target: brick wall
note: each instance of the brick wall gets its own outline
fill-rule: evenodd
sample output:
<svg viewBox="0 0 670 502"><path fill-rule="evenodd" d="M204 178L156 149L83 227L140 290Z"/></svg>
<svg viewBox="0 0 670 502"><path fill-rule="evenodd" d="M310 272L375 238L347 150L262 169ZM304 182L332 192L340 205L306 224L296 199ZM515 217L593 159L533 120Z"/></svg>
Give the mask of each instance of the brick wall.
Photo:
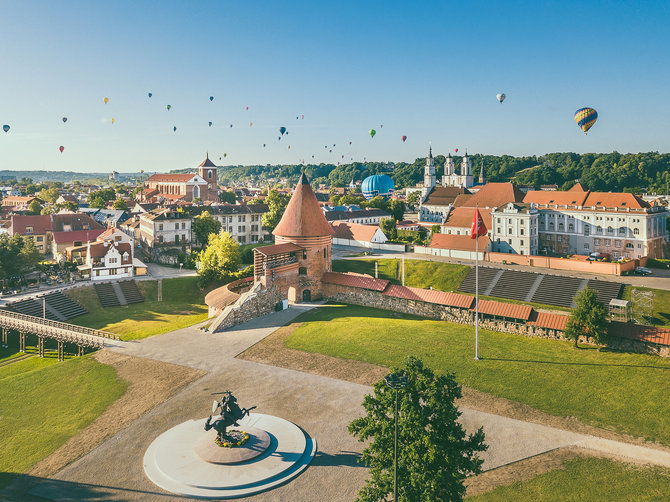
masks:
<svg viewBox="0 0 670 502"><path fill-rule="evenodd" d="M258 282L251 290L243 294L234 304L227 307L224 310L210 326L210 331L215 332L219 332L231 327L265 315L275 311L277 303L282 300L282 296L278 289L273 285L267 288L262 288Z"/></svg>

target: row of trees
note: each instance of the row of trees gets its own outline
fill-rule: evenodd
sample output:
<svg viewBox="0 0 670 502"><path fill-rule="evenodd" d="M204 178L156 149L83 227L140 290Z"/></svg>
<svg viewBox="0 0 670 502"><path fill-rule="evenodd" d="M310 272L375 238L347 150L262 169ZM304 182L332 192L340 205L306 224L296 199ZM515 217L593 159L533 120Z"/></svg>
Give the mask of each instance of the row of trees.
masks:
<svg viewBox="0 0 670 502"><path fill-rule="evenodd" d="M0 236L0 280L5 284L17 284L20 282L25 282L25 275L30 272L34 271L42 258L32 239L23 237L17 234L10 238L6 233Z"/></svg>

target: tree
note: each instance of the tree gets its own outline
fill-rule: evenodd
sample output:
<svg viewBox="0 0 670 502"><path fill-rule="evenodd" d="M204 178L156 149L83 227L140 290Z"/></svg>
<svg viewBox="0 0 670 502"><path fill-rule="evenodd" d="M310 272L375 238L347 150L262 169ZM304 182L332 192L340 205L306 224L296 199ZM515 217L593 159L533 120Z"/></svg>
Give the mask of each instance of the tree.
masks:
<svg viewBox="0 0 670 502"><path fill-rule="evenodd" d="M408 206L413 208L418 205L420 204L420 200L421 194L419 191L415 191L410 193L407 197L407 204Z"/></svg>
<svg viewBox="0 0 670 502"><path fill-rule="evenodd" d="M107 203L106 202L103 198L99 196L96 196L91 199L90 206L93 208L101 209L106 208Z"/></svg>
<svg viewBox="0 0 670 502"><path fill-rule="evenodd" d="M49 203L55 203L59 196L59 191L55 188L47 188L49 189L44 189L38 192L37 196L42 200Z"/></svg>
<svg viewBox="0 0 670 502"><path fill-rule="evenodd" d="M112 207L114 208L112 209L123 210L125 211L129 209L128 208L127 202L122 198L117 198L114 202Z"/></svg>
<svg viewBox="0 0 670 502"><path fill-rule="evenodd" d="M237 200L237 196L236 196L235 192L222 190L219 194L219 198L221 202L232 204L236 204Z"/></svg>
<svg viewBox="0 0 670 502"><path fill-rule="evenodd" d="M396 223L395 219L391 218L382 218L380 221L380 227L381 229L389 240L395 240L397 237L397 230Z"/></svg>
<svg viewBox="0 0 670 502"><path fill-rule="evenodd" d="M487 449L482 428L470 435L466 435L463 427L457 420L460 414L454 400L461 397L461 390L452 373L437 376L417 358L408 356L402 369L393 368L393 372L407 377L407 386L398 392L398 489L399 501L426 501L430 500L461 501L465 493L464 481L468 475L481 473L482 461L476 454ZM362 442L372 440L363 451L362 461L369 467L370 477L359 493L358 500L363 502L386 501L393 490L395 391L387 386L382 379L374 385L374 395L366 395L362 404L368 414L351 422L348 430Z"/></svg>
<svg viewBox="0 0 670 502"><path fill-rule="evenodd" d="M218 234L221 228L221 223L210 215L209 211L204 211L193 219L193 229L197 239L203 247L207 244L211 234Z"/></svg>
<svg viewBox="0 0 670 502"><path fill-rule="evenodd" d="M207 248L199 254L199 264L197 268L200 276L199 282L202 287L214 281L225 281L231 278L238 268L240 264L240 252L239 245L228 232L222 231L218 234L210 234Z"/></svg>
<svg viewBox="0 0 670 502"><path fill-rule="evenodd" d="M432 225L431 228L431 238L433 234L439 234L441 233L441 229L440 225Z"/></svg>
<svg viewBox="0 0 670 502"><path fill-rule="evenodd" d="M404 201L394 199L388 202L388 211L391 212L393 218L397 221L401 221L403 218L406 209Z"/></svg>
<svg viewBox="0 0 670 502"><path fill-rule="evenodd" d="M384 210L387 210L388 204L385 198L381 196L376 196L369 200L368 205L368 207L372 208L376 208Z"/></svg>
<svg viewBox="0 0 670 502"><path fill-rule="evenodd" d="M266 201L269 209L263 216L262 221L262 225L271 232L272 232L281 219L288 204L290 197L273 189L269 191Z"/></svg>
<svg viewBox="0 0 670 502"><path fill-rule="evenodd" d="M58 205L61 209L64 209L68 211L74 212L78 210L78 206L75 202L67 201Z"/></svg>
<svg viewBox="0 0 670 502"><path fill-rule="evenodd" d="M596 294L593 290L586 288L578 293L574 299L576 306L571 315L564 332L565 337L573 340L575 348L577 348L580 336L591 339L598 344L602 344L606 343L608 331L608 313L606 308L603 304L599 302Z"/></svg>
<svg viewBox="0 0 670 502"><path fill-rule="evenodd" d="M28 209L31 215L37 215L41 213L42 206L41 205L38 200L32 200L28 206Z"/></svg>

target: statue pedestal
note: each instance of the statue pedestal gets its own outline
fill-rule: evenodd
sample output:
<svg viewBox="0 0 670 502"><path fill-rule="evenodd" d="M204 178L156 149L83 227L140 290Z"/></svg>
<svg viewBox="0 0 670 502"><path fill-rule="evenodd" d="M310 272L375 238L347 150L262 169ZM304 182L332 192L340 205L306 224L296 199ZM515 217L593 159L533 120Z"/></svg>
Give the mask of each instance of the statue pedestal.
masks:
<svg viewBox="0 0 670 502"><path fill-rule="evenodd" d="M217 464L234 464L248 461L257 457L265 452L271 444L271 439L268 433L264 430L253 427L243 428L238 426L235 430L243 430L249 435L249 439L242 445L237 447L224 447L218 446L215 442L218 433L213 429L209 431L202 431L205 433L196 442L194 446L194 451L199 457L207 462Z"/></svg>
<svg viewBox="0 0 670 502"><path fill-rule="evenodd" d="M166 491L189 497L227 499L244 497L269 490L287 482L301 473L308 465L316 453L316 441L294 424L281 418L262 414L251 414L238 422L234 429L246 431L250 436L249 441L240 447L230 448L220 447L214 443L216 431L204 431L205 419L187 421L176 426L157 437L146 451L144 458L144 471L151 481Z"/></svg>

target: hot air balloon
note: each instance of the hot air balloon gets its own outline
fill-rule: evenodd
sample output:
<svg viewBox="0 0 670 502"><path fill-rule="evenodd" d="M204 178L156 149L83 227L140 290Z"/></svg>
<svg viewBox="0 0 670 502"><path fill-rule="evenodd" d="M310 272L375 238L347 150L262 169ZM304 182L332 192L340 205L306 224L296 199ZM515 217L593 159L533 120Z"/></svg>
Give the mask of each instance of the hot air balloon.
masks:
<svg viewBox="0 0 670 502"><path fill-rule="evenodd" d="M249 108L247 105L245 109L248 110Z"/></svg>
<svg viewBox="0 0 670 502"><path fill-rule="evenodd" d="M213 98L215 97L211 96L209 98L211 102L215 99Z"/></svg>
<svg viewBox="0 0 670 502"><path fill-rule="evenodd" d="M213 121L209 121L208 123L209 127L211 127L213 123L211 122Z"/></svg>
<svg viewBox="0 0 670 502"><path fill-rule="evenodd" d="M263 147L266 147L266 144L263 144Z"/></svg>
<svg viewBox="0 0 670 502"><path fill-rule="evenodd" d="M380 128L383 128L383 124L380 124Z"/></svg>
<svg viewBox="0 0 670 502"><path fill-rule="evenodd" d="M3 129L6 134L10 129L10 126L6 124L4 126L3 124Z"/></svg>
<svg viewBox="0 0 670 502"><path fill-rule="evenodd" d="M64 150L64 146L60 146L59 149L60 152L62 153Z"/></svg>
<svg viewBox="0 0 670 502"><path fill-rule="evenodd" d="M288 149L292 148L290 147L292 146L288 145Z"/></svg>
<svg viewBox="0 0 670 502"><path fill-rule="evenodd" d="M403 135L402 137L401 135L401 139L404 143L406 141L407 137L408 136Z"/></svg>
<svg viewBox="0 0 670 502"><path fill-rule="evenodd" d="M224 158L227 157L227 153L224 153L223 157L224 155Z"/></svg>
<svg viewBox="0 0 670 502"><path fill-rule="evenodd" d="M455 152L457 153L459 149L457 148L455 148Z"/></svg>
<svg viewBox="0 0 670 502"><path fill-rule="evenodd" d="M68 119L66 118L68 117L63 117L62 119L63 123L66 123Z"/></svg>
<svg viewBox="0 0 670 502"><path fill-rule="evenodd" d="M574 118L577 124L583 131L586 134L595 123L598 117L598 115L595 109L588 107L583 108L579 109L575 112Z"/></svg>
<svg viewBox="0 0 670 502"><path fill-rule="evenodd" d="M149 99L150 98L152 97L152 93L150 91L148 94Z"/></svg>
<svg viewBox="0 0 670 502"><path fill-rule="evenodd" d="M115 118L111 118L111 123L114 124L115 122Z"/></svg>
<svg viewBox="0 0 670 502"><path fill-rule="evenodd" d="M230 124L230 128L234 127L233 126L233 124Z"/></svg>
<svg viewBox="0 0 670 502"><path fill-rule="evenodd" d="M106 96L103 100L106 105L109 101L109 98L107 97Z"/></svg>
<svg viewBox="0 0 670 502"><path fill-rule="evenodd" d="M171 105L167 104L169 105L166 105L166 109L169 111L171 109Z"/></svg>
<svg viewBox="0 0 670 502"><path fill-rule="evenodd" d="M281 127L280 126L279 131L282 134L280 135L284 135L286 131L286 127Z"/></svg>
<svg viewBox="0 0 670 502"><path fill-rule="evenodd" d="M305 120L304 119L304 115L305 114L301 115L301 119Z"/></svg>
<svg viewBox="0 0 670 502"><path fill-rule="evenodd" d="M175 125L173 128L173 132L176 132L177 129Z"/></svg>
<svg viewBox="0 0 670 502"><path fill-rule="evenodd" d="M504 93L500 93L496 95L497 100L501 103L505 100L506 96Z"/></svg>
<svg viewBox="0 0 670 502"><path fill-rule="evenodd" d="M300 117L296 116L296 120L299 120L299 118Z"/></svg>
<svg viewBox="0 0 670 502"><path fill-rule="evenodd" d="M351 143L353 142L349 141L349 145L353 144Z"/></svg>
<svg viewBox="0 0 670 502"><path fill-rule="evenodd" d="M253 122L249 122L249 125L250 127L253 126Z"/></svg>
<svg viewBox="0 0 670 502"><path fill-rule="evenodd" d="M372 129L370 130L369 131L369 135L372 137L370 138L374 138L374 137L376 133L377 132L373 129Z"/></svg>

